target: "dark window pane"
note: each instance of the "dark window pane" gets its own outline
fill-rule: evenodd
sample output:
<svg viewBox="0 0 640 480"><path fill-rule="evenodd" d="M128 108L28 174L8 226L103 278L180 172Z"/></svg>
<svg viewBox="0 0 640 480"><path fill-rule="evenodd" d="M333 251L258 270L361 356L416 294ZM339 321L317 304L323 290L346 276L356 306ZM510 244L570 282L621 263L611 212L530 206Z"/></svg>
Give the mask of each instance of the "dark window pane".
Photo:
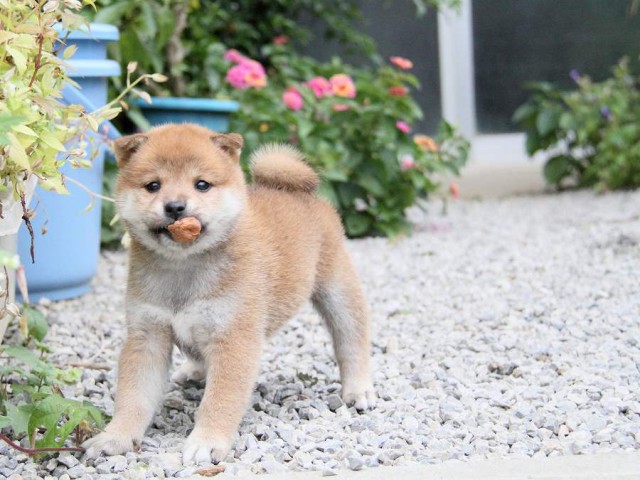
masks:
<svg viewBox="0 0 640 480"><path fill-rule="evenodd" d="M415 66L410 72L418 78L422 87L413 93L424 113L425 118L413 129L434 133L441 118L440 83L438 58L437 13L431 9L425 16L416 19L416 10L413 2L407 0L390 2L385 0L368 0L358 2L363 13L364 22L357 27L375 39L381 56L388 62L389 56L399 56L411 59ZM361 64L363 59L354 58L346 53L347 49L325 40L318 34L313 42L304 49L306 53L320 60L327 60L336 55L340 55L348 61Z"/></svg>
<svg viewBox="0 0 640 480"><path fill-rule="evenodd" d="M568 89L572 84L568 74L573 68L587 74L597 81L609 76L611 67L624 55L629 55L635 60L640 52L640 16L629 16L630 0L480 0L473 3L474 59L478 131L485 133L507 132L516 130L510 119L515 109L526 100L528 94L523 88L524 83L535 80L551 81Z"/></svg>

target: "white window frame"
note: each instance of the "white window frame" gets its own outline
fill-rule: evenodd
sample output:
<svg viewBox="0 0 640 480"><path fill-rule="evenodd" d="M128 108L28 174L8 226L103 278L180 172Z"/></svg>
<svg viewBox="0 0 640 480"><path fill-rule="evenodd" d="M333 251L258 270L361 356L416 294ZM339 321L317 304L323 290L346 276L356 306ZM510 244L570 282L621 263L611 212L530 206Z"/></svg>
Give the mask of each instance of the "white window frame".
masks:
<svg viewBox="0 0 640 480"><path fill-rule="evenodd" d="M460 10L441 10L438 15L438 33L442 108L443 118L459 128L462 134L471 141L471 150L468 170L483 168L521 169L538 173L543 159L538 155L533 160L528 157L525 147L525 137L524 133L484 134L478 132L476 119L474 69L472 16L472 0L462 0Z"/></svg>

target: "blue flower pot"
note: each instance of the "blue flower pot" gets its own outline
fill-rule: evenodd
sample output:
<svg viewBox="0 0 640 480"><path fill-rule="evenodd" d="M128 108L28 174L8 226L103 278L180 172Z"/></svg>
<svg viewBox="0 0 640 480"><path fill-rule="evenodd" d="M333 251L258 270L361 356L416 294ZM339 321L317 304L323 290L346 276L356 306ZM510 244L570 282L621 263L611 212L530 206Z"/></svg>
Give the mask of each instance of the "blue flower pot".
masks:
<svg viewBox="0 0 640 480"><path fill-rule="evenodd" d="M76 297L89 291L91 281L96 272L99 256L101 221L101 203L99 198L94 199L80 187L70 182L66 182L70 195L61 195L38 188L30 206L35 209L36 215L32 220L35 237L35 264L30 263L30 237L24 225L20 228L18 250L25 267L31 302L35 302L44 297L54 300ZM120 75L120 67L117 62L106 59L106 43L118 40L119 33L113 25L91 24L89 32L72 32L67 39L67 45L75 44L79 47L73 58L67 62L70 67L70 76L80 85L82 93L94 106L101 106L107 102L107 85L108 77ZM95 193L102 193L102 184L105 144L94 135L99 151L93 162L92 168L75 168L65 165L62 170L65 175L77 181ZM46 234L41 233L46 226Z"/></svg>
<svg viewBox="0 0 640 480"><path fill-rule="evenodd" d="M228 132L229 118L230 114L238 110L239 106L236 101L198 98L158 97L152 97L153 104L149 104L141 100L135 102L149 123L154 126L170 123L196 123L217 132Z"/></svg>

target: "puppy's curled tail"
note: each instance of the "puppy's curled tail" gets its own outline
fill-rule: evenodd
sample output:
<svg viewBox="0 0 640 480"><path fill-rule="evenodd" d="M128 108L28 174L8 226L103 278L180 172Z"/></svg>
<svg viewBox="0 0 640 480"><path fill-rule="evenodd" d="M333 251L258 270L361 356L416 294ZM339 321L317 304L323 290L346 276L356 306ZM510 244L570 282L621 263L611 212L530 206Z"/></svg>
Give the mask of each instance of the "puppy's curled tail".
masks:
<svg viewBox="0 0 640 480"><path fill-rule="evenodd" d="M262 146L251 155L250 160L252 174L254 183L272 188L294 192L312 193L319 186L319 178L315 171L304 161L304 155L294 147L286 144L268 144Z"/></svg>

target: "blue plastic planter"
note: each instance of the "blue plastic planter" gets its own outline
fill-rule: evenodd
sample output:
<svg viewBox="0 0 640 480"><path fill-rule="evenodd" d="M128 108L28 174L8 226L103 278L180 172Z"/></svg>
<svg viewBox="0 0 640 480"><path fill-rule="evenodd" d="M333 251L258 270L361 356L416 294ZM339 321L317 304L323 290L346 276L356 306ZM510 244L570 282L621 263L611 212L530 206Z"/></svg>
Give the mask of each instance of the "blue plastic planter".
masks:
<svg viewBox="0 0 640 480"><path fill-rule="evenodd" d="M154 126L170 123L196 123L218 132L228 132L229 115L239 109L238 103L230 100L223 100L199 98L157 97L152 97L152 105L140 100L136 104L150 124Z"/></svg>
<svg viewBox="0 0 640 480"><path fill-rule="evenodd" d="M90 283L96 272L99 256L101 221L101 201L94 198L93 209L86 211L92 200L89 194L73 183L67 181L68 195L60 195L37 188L31 207L35 209L36 215L32 220L35 236L35 264L31 264L29 251L30 237L23 224L19 233L19 255L25 267L31 302L44 297L54 300L70 298L86 293L90 288ZM90 32L72 32L68 38L67 45L77 44L78 49L72 60L68 61L70 68L70 75L80 86L84 95L94 106L101 106L107 102L107 77L120 75L120 67L117 62L106 59L106 43L118 40L118 31L113 25L91 24ZM90 169L63 167L63 173L93 191L101 194L105 145L97 138L96 145L102 145ZM47 234L42 235L42 228L46 225Z"/></svg>

